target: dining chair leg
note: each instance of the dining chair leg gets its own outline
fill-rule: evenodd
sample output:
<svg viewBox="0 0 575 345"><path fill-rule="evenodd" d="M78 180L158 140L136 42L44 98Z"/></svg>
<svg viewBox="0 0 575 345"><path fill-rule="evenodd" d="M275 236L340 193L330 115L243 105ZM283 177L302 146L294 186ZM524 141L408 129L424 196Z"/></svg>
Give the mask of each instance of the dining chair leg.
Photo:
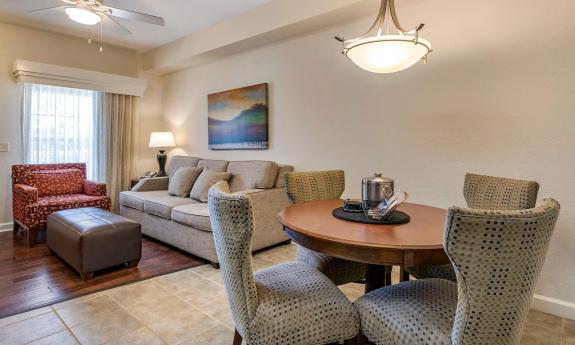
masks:
<svg viewBox="0 0 575 345"><path fill-rule="evenodd" d="M367 337L361 333L356 337L356 344L354 345L366 345L370 344L370 343Z"/></svg>
<svg viewBox="0 0 575 345"><path fill-rule="evenodd" d="M234 336L233 345L241 345L242 341L242 337L241 336L237 330L236 328Z"/></svg>
<svg viewBox="0 0 575 345"><path fill-rule="evenodd" d="M365 292L367 293L374 290L391 284L391 271L389 271L389 280L388 277L388 266L370 264L367 266L366 279Z"/></svg>
<svg viewBox="0 0 575 345"><path fill-rule="evenodd" d="M356 337L349 339L345 340L343 344L346 345L357 345L358 343L358 338L356 335Z"/></svg>
<svg viewBox="0 0 575 345"><path fill-rule="evenodd" d="M385 268L385 286L389 286L393 284L392 281L392 274L393 266L389 265L386 265Z"/></svg>
<svg viewBox="0 0 575 345"><path fill-rule="evenodd" d="M410 276L408 272L406 271L404 266L401 266L400 271L400 281L403 282L408 281L410 280Z"/></svg>

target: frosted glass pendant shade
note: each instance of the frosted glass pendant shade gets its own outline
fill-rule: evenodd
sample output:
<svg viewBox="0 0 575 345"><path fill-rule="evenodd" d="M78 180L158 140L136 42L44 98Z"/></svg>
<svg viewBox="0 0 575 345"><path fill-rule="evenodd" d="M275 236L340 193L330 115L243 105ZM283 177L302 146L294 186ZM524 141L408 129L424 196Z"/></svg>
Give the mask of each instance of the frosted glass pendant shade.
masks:
<svg viewBox="0 0 575 345"><path fill-rule="evenodd" d="M400 25L395 8L395 0L381 0L381 6L375 21L365 34L357 38L347 40L341 37L336 36L335 39L343 44L342 53L346 56L358 66L367 71L381 74L398 72L406 69L412 66L416 63L421 60L427 61L428 54L432 51L430 42L420 37L420 32L423 28L425 24L420 24L412 30L406 30ZM390 34L389 27L389 22L386 26L386 19L389 12L392 22L396 29L398 34Z"/></svg>
<svg viewBox="0 0 575 345"><path fill-rule="evenodd" d="M426 56L431 51L431 44L426 39L418 38L416 43L414 37L401 35L370 36L350 43L344 48L345 55L357 65L365 70L375 73L392 73L404 70L412 66Z"/></svg>
<svg viewBox="0 0 575 345"><path fill-rule="evenodd" d="M88 25L95 25L101 21L101 17L97 14L91 11L82 8L74 7L65 8L65 12L70 19L81 24Z"/></svg>

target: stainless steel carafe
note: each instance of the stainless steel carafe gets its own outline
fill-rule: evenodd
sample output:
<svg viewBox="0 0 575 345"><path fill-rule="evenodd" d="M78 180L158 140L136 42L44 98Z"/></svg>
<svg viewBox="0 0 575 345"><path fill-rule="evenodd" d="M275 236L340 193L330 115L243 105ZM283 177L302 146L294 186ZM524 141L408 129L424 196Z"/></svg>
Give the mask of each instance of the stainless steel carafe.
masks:
<svg viewBox="0 0 575 345"><path fill-rule="evenodd" d="M383 178L381 173L377 173L371 177L367 177L362 179L362 202L368 206L372 207L378 205L382 200L390 198L394 192L394 180L384 177Z"/></svg>

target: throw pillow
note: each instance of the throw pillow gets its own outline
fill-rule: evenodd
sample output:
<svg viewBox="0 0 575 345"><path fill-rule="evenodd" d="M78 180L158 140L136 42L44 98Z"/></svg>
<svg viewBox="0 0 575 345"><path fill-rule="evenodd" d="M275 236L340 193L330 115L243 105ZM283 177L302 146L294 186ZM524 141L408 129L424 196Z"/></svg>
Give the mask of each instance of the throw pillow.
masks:
<svg viewBox="0 0 575 345"><path fill-rule="evenodd" d="M190 195L191 198L199 201L204 203L208 201L208 192L211 187L215 184L220 181L227 181L231 178L232 174L228 172L217 172L205 167L203 171L197 179L192 188Z"/></svg>
<svg viewBox="0 0 575 345"><path fill-rule="evenodd" d="M193 186L198 177L202 172L204 168L188 167L179 168L169 180L168 193L173 196L184 197L188 197Z"/></svg>

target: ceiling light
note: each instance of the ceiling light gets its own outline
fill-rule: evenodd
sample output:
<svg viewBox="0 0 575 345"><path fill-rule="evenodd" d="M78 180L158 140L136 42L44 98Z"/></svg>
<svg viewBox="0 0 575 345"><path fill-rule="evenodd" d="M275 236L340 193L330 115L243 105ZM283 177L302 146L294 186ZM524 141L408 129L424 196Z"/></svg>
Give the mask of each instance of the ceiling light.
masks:
<svg viewBox="0 0 575 345"><path fill-rule="evenodd" d="M75 7L71 7L64 10L70 19L81 24L88 25L95 25L101 21L101 17L97 14L89 10L82 8Z"/></svg>
<svg viewBox="0 0 575 345"><path fill-rule="evenodd" d="M355 39L347 40L337 37L335 38L343 43L343 48L342 53L357 65L365 70L376 73L392 73L404 70L410 67L422 59L426 62L428 53L431 52L431 45L429 41L419 37L419 31L423 28L423 24L419 25L416 29L409 31L404 30L399 23L395 9L394 0L382 0L381 8L375 21L368 31L362 36ZM384 26L388 11L392 19L394 25L398 32L397 34L389 34L387 27L384 35ZM377 28L376 34L369 34Z"/></svg>

